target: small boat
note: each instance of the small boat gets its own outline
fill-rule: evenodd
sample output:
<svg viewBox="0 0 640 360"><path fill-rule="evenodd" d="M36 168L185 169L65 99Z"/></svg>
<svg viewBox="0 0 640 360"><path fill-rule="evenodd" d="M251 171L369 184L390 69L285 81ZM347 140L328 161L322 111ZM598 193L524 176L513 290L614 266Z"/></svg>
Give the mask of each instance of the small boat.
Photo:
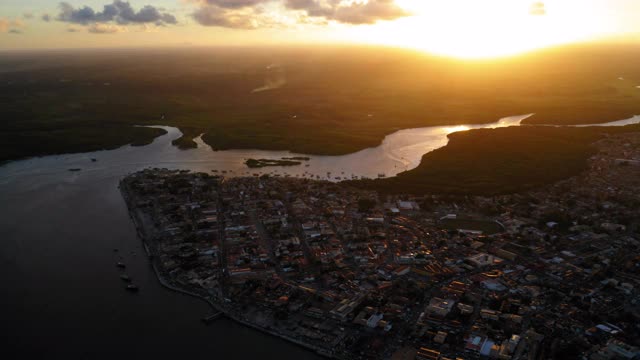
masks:
<svg viewBox="0 0 640 360"><path fill-rule="evenodd" d="M96 162L98 160L95 158L91 158L92 163L93 162Z"/></svg>
<svg viewBox="0 0 640 360"><path fill-rule="evenodd" d="M68 169L68 171L73 172L81 171L81 168L72 168Z"/></svg>
<svg viewBox="0 0 640 360"><path fill-rule="evenodd" d="M129 291L133 292L137 292L139 289L136 285L132 284L130 284L126 286L126 290Z"/></svg>
<svg viewBox="0 0 640 360"><path fill-rule="evenodd" d="M130 276L126 275L128 274L122 274L124 275L120 275L120 279L121 279L126 282L130 282L131 280Z"/></svg>
<svg viewBox="0 0 640 360"><path fill-rule="evenodd" d="M125 268L126 266L125 264L121 262L117 262L116 265L117 267L121 268Z"/></svg>

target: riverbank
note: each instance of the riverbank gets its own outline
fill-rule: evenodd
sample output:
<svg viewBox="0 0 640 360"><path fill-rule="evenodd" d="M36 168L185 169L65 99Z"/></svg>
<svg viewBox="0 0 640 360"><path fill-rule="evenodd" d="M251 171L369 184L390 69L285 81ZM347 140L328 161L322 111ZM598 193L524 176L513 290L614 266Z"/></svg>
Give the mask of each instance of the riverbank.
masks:
<svg viewBox="0 0 640 360"><path fill-rule="evenodd" d="M347 181L352 186L388 193L479 195L491 195L515 193L550 184L577 175L586 169L588 158L594 154L595 149L592 145L599 139L616 134L636 132L640 131L640 125L633 124L625 126L555 127L539 126L526 126L491 129L476 129L448 134L449 143L445 146L425 154L416 168L399 174L395 177L383 179Z"/></svg>
<svg viewBox="0 0 640 360"><path fill-rule="evenodd" d="M332 353L332 351L300 340L281 333L274 329L270 329L266 328L242 318L238 315L234 314L232 309L226 306L222 302L218 303L215 298L188 290L173 284L163 276L159 261L157 248L152 240L157 231L156 227L150 219L146 218L145 214L133 204L133 197L130 190L124 181L120 181L119 187L120 191L129 211L130 217L135 227L138 238L142 241L155 275L162 286L172 291L197 298L207 303L214 311L219 312L229 319L243 325L269 335L274 336L312 351L324 357L334 359L345 359L345 358Z"/></svg>

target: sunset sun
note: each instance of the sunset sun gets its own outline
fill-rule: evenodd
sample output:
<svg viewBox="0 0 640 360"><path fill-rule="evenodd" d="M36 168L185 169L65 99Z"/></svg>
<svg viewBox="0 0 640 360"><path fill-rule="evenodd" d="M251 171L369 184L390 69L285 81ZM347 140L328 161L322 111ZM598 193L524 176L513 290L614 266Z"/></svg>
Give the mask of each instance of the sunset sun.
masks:
<svg viewBox="0 0 640 360"><path fill-rule="evenodd" d="M616 27L594 9L575 11L577 2L571 0L544 3L525 0L503 0L471 1L465 0L431 1L399 0L398 4L408 11L411 15L392 22L381 22L367 28L348 28L343 31L357 41L412 48L442 55L465 58L488 58L516 54L535 49L561 44L594 39L598 35L610 31ZM567 18L572 18L569 24Z"/></svg>

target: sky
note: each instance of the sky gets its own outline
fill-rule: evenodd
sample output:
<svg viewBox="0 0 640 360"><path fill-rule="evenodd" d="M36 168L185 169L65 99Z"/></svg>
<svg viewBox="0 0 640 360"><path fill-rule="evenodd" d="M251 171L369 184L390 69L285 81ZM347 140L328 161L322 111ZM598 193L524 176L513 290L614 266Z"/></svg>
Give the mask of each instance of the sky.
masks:
<svg viewBox="0 0 640 360"><path fill-rule="evenodd" d="M442 55L466 58L480 58L510 55L554 45L599 40L633 41L640 44L640 0L327 0L14 0L0 0L0 50L14 49L189 46L239 46L305 44L375 44L405 47Z"/></svg>

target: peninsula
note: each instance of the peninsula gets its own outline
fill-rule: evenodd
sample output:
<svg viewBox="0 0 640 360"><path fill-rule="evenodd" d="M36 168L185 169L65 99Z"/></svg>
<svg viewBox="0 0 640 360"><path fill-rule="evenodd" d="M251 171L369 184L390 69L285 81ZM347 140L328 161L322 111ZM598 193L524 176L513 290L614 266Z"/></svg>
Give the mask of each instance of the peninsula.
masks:
<svg viewBox="0 0 640 360"><path fill-rule="evenodd" d="M598 139L583 171L567 179L513 194L484 196L382 194L344 184L293 178L255 177L224 178L203 173L151 168L128 176L121 181L121 191L159 277L164 286L206 299L221 315L311 349L325 356L342 359L384 359L402 355L414 359L470 357L484 356L508 359L537 358L544 354L554 358L605 357L620 351L639 355L639 299L640 200L636 194L640 181L640 136L636 133L620 133Z"/></svg>

